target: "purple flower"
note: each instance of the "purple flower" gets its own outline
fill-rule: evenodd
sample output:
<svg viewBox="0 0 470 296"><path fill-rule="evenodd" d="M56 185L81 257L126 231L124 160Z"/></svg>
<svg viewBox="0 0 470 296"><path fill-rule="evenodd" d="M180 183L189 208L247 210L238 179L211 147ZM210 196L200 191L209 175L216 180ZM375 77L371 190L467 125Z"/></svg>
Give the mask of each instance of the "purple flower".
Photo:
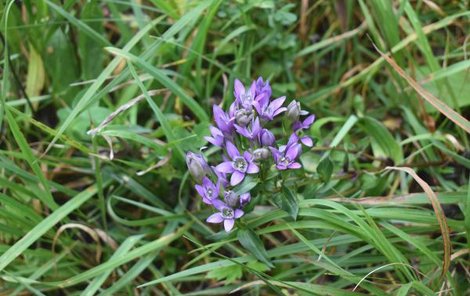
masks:
<svg viewBox="0 0 470 296"><path fill-rule="evenodd" d="M216 181L224 187L226 187L230 184L227 178L227 174L219 171L215 168L217 167L212 167L212 168L218 179L218 181Z"/></svg>
<svg viewBox="0 0 470 296"><path fill-rule="evenodd" d="M229 114L225 113L219 106L214 104L213 109L214 119L217 125L221 132L227 135L230 135L233 131L234 126L233 128L235 118Z"/></svg>
<svg viewBox="0 0 470 296"><path fill-rule="evenodd" d="M248 90L246 90L244 86L241 82L240 80L236 79L234 83L234 94L236 102L243 108L251 111L256 94L256 84L253 82Z"/></svg>
<svg viewBox="0 0 470 296"><path fill-rule="evenodd" d="M247 193L241 194L240 197L240 204L242 207L249 203L251 200L251 195L248 191Z"/></svg>
<svg viewBox="0 0 470 296"><path fill-rule="evenodd" d="M253 104L258 113L261 118L265 120L270 121L274 119L274 117L287 110L287 108L282 106L286 98L287 97L283 96L274 100L269 103L269 100L266 101L264 100L255 101Z"/></svg>
<svg viewBox="0 0 470 296"><path fill-rule="evenodd" d="M300 138L301 143L308 147L312 147L313 145L313 141L310 137L305 135Z"/></svg>
<svg viewBox="0 0 470 296"><path fill-rule="evenodd" d="M216 170L223 173L231 174L230 185L235 186L242 182L246 174L253 174L259 172L259 168L253 161L253 156L249 152L245 151L242 156L234 145L230 141L226 141L226 146L227 152L231 160L225 161L220 164L216 166Z"/></svg>
<svg viewBox="0 0 470 296"><path fill-rule="evenodd" d="M220 190L220 183L218 182L215 184L211 182L209 178L205 177L204 177L202 181L202 185L196 185L195 187L200 196L203 198L203 202L207 204L212 204L212 201L217 198Z"/></svg>
<svg viewBox="0 0 470 296"><path fill-rule="evenodd" d="M276 164L276 168L280 170L293 169L297 169L301 167L300 163L296 162L297 157L301 154L301 144L298 143L298 137L294 134L292 134L287 145L281 146L278 150L274 148L270 147L274 160Z"/></svg>
<svg viewBox="0 0 470 296"><path fill-rule="evenodd" d="M293 124L293 130L296 132L300 132L303 130L309 129L313 123L315 119L315 115L309 115L303 122L299 121L298 121ZM304 145L308 147L312 147L313 146L313 142L311 138L310 137L305 135L306 136L301 137L300 140Z"/></svg>
<svg viewBox="0 0 470 296"><path fill-rule="evenodd" d="M309 115L303 122L299 121L295 122L293 125L293 130L296 131L301 130L299 129L305 130L310 128L313 123L315 119L315 115Z"/></svg>
<svg viewBox="0 0 470 296"><path fill-rule="evenodd" d="M271 98L272 91L268 80L267 80L264 82L262 77L260 77L256 80L255 85L255 96L258 97L262 96L267 98L269 100L270 96Z"/></svg>
<svg viewBox="0 0 470 296"><path fill-rule="evenodd" d="M259 141L262 147L263 146L271 146L274 144L275 140L275 138L272 132L266 129L262 129L260 133L259 134Z"/></svg>
<svg viewBox="0 0 470 296"><path fill-rule="evenodd" d="M286 145L282 145L279 147L279 151L282 152L284 152L286 149L287 148L292 146L298 143L299 139L296 133L294 131L289 138L288 143Z"/></svg>
<svg viewBox="0 0 470 296"><path fill-rule="evenodd" d="M206 136L204 137L207 141L216 146L221 147L223 146L224 140L224 135L221 130L213 126L210 126L211 136L213 137Z"/></svg>
<svg viewBox="0 0 470 296"><path fill-rule="evenodd" d="M261 131L261 127L258 116L253 122L252 120L251 126L247 126L243 127L236 124L234 125L237 132L241 135L252 141L256 139Z"/></svg>
<svg viewBox="0 0 470 296"><path fill-rule="evenodd" d="M244 214L243 210L238 209L234 209L230 207L221 201L216 199L217 200L213 200L213 205L219 212L215 213L208 217L206 221L209 223L224 223L225 232L229 232L233 227L235 223L235 219L241 218Z"/></svg>
<svg viewBox="0 0 470 296"><path fill-rule="evenodd" d="M186 161L188 169L190 173L194 178L195 180L200 181L201 181L203 177L210 173L210 169L202 154L198 154L191 152L187 152L186 157Z"/></svg>

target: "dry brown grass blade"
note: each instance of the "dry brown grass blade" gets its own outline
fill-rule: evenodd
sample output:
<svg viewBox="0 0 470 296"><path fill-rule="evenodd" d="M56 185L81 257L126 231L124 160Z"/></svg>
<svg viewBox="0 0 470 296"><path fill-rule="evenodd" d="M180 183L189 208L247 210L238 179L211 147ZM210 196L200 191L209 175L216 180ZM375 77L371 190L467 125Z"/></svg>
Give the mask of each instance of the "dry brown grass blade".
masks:
<svg viewBox="0 0 470 296"><path fill-rule="evenodd" d="M386 170L393 170L402 171L407 173L412 176L415 181L420 185L426 194L430 201L434 211L439 224L442 236L444 247L443 263L442 267L441 278L443 277L449 268L451 260L451 246L448 226L445 215L436 195L429 185L421 178L419 177L413 169L406 167L387 167Z"/></svg>
<svg viewBox="0 0 470 296"><path fill-rule="evenodd" d="M57 240L63 231L67 230L68 229L79 229L87 233L97 244L96 253L95 257L96 262L100 262L101 254L102 254L102 250L99 237L95 231L91 228L87 226L77 223L67 223L69 224L62 225L58 230L53 238L52 249L53 254L55 251L55 247Z"/></svg>
<svg viewBox="0 0 470 296"><path fill-rule="evenodd" d="M416 199L418 197L422 194L414 193L409 193L411 194L392 196L394 197L384 196L374 196L359 198L353 198L355 199L347 198L341 198L337 197L329 198L327 199L329 200L341 203L354 204L359 204L368 206L379 205L386 205L409 204L417 204Z"/></svg>
<svg viewBox="0 0 470 296"><path fill-rule="evenodd" d="M133 99L132 99L123 105L113 112L98 125L97 127L87 131L87 134L93 136L100 132L103 128L107 126L113 119L123 112L134 106L145 98L145 95L142 94ZM150 96L154 96L167 91L167 89L157 89L155 90L151 90L146 93Z"/></svg>
<svg viewBox="0 0 470 296"><path fill-rule="evenodd" d="M117 243L106 233L103 230L89 227L85 225L77 223L69 223L61 226L56 233L53 239L52 250L55 253L55 247L57 240L61 234L63 232L68 229L79 229L83 231L89 235L97 244L96 250L96 254L95 258L96 262L100 262L102 251L101 242L100 244L100 239L108 245L114 250L118 247Z"/></svg>
<svg viewBox="0 0 470 296"><path fill-rule="evenodd" d="M445 116L468 133L470 134L470 122L462 116L440 100L424 88L412 78L391 58L387 55L383 53L374 45L375 49L396 72L403 78L407 81L412 88L429 103Z"/></svg>

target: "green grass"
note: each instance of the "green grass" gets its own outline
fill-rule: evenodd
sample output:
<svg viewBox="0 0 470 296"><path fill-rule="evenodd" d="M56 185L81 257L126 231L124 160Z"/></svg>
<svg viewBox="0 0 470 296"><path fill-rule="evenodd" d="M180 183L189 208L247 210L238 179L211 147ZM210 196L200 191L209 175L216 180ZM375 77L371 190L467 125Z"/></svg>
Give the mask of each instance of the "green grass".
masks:
<svg viewBox="0 0 470 296"><path fill-rule="evenodd" d="M470 103L469 20L468 1L219 1L104 0L100 1L25 0L0 3L1 18L0 185L0 295L224 295L235 290L240 295L470 295L470 142L469 133ZM184 152L205 146L213 103L231 104L234 78L247 82L260 76L270 79L274 95L298 100L318 118L309 134L315 138L315 146L300 159L305 169L302 179L286 179L284 191L288 212L278 209L276 199L263 195L255 197L258 207L243 219L245 230L228 234L204 221L211 211L198 198L184 161ZM251 179L240 191L251 189L258 181ZM215 149L203 150L208 157Z"/></svg>

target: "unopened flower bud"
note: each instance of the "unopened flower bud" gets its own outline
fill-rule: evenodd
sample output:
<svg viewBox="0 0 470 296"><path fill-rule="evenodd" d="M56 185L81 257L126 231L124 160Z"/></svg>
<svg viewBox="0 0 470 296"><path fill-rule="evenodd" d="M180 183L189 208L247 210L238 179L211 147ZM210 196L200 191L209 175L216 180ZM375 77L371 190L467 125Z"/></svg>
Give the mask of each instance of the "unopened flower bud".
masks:
<svg viewBox="0 0 470 296"><path fill-rule="evenodd" d="M287 111L286 113L288 118L293 122L295 122L299 120L299 118L301 111L300 103L295 100L293 100L287 107Z"/></svg>
<svg viewBox="0 0 470 296"><path fill-rule="evenodd" d="M234 192L230 190L224 192L224 196L225 202L229 207L233 208L237 208L239 204L239 196Z"/></svg>
<svg viewBox="0 0 470 296"><path fill-rule="evenodd" d="M209 171L209 167L203 156L201 154L197 154L192 152L188 152L186 155L186 162L190 173L196 181L201 182L203 178Z"/></svg>
<svg viewBox="0 0 470 296"><path fill-rule="evenodd" d="M253 156L255 160L259 160L266 159L270 156L270 151L266 148L258 148L260 149L256 149L253 153Z"/></svg>
<svg viewBox="0 0 470 296"><path fill-rule="evenodd" d="M266 129L263 129L260 133L260 144L263 146L271 146L273 145L275 141L275 137L273 134L273 133Z"/></svg>
<svg viewBox="0 0 470 296"><path fill-rule="evenodd" d="M249 192L247 193L241 194L240 197L240 205L243 206L249 203L251 199L251 196Z"/></svg>
<svg viewBox="0 0 470 296"><path fill-rule="evenodd" d="M235 116L235 117L237 124L241 126L245 126L249 124L252 120L254 116L253 111L251 110L244 109L240 109L236 111Z"/></svg>

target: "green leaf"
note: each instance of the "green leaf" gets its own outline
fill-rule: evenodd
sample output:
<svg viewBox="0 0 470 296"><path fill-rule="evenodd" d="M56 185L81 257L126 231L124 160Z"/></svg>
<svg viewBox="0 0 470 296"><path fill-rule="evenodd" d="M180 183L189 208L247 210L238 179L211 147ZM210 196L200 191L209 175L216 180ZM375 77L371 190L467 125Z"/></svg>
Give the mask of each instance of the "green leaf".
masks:
<svg viewBox="0 0 470 296"><path fill-rule="evenodd" d="M280 204L282 209L288 213L294 220L296 220L298 215L299 209L297 198L295 193L289 188L283 185L282 190L283 194L281 196L281 202Z"/></svg>
<svg viewBox="0 0 470 296"><path fill-rule="evenodd" d="M82 73L82 78L86 80L92 79L98 77L102 70L104 58L104 52L101 44L82 30L78 30L78 51L80 58ZM99 35L104 34L104 28L102 22L96 21L96 23L94 20L103 20L103 14L98 1L90 1L85 4L80 16L83 19L92 20L94 21L89 23L90 28Z"/></svg>
<svg viewBox="0 0 470 296"><path fill-rule="evenodd" d="M131 73L136 83L139 87L144 95L147 101L154 113L163 130L168 141L172 141L176 140L176 136L174 135L173 130L167 119L161 110L148 94L148 91L140 80L135 69L132 64L128 64ZM179 145L174 145L177 153L176 155L181 162L185 161L184 160L184 153Z"/></svg>
<svg viewBox="0 0 470 296"><path fill-rule="evenodd" d="M372 141L372 148L376 157L389 157L393 160L395 164L400 164L403 160L403 152L398 142L384 125L375 119L371 117L364 117L359 120L359 125L364 131L370 137Z"/></svg>
<svg viewBox="0 0 470 296"><path fill-rule="evenodd" d="M228 284L233 283L241 278L243 274L242 266L237 264L237 265L228 266L217 269L212 270L207 273L207 278L214 279L218 281L225 281L225 284Z"/></svg>
<svg viewBox="0 0 470 296"><path fill-rule="evenodd" d="M36 192L37 198L51 209L54 210L58 208L58 206L50 192L50 187L44 174L36 158L31 149L29 144L20 129L15 119L11 113L9 108L15 109L11 107L5 109L6 117L11 131L20 149L29 165L39 180L43 188L40 192Z"/></svg>
<svg viewBox="0 0 470 296"><path fill-rule="evenodd" d="M134 64L140 68L144 70L153 77L164 86L169 89L172 93L178 96L181 100L196 116L202 122L208 122L209 118L207 114L201 106L181 88L181 87L168 77L166 73L160 69L157 68L142 58L120 49L112 47L107 47L106 50L115 55L126 59L130 61Z"/></svg>
<svg viewBox="0 0 470 296"><path fill-rule="evenodd" d="M33 46L30 45L30 49L29 54L30 54L28 66L28 71L26 85L26 92L29 97L39 96L44 86L45 80L45 72L44 67L41 56L37 53Z"/></svg>
<svg viewBox="0 0 470 296"><path fill-rule="evenodd" d="M58 94L69 89L70 84L77 81L79 76L78 73L78 65L73 47L68 37L64 34L59 27L53 34L48 41L45 54L45 64L47 65L46 70L51 78L53 90L55 94ZM67 61L67 66L64 68L64 61ZM72 98L71 94L68 98L68 100Z"/></svg>
<svg viewBox="0 0 470 296"><path fill-rule="evenodd" d="M322 181L323 181L326 183L329 181L333 172L333 164L329 156L327 156L321 160L317 167L317 172Z"/></svg>
<svg viewBox="0 0 470 296"><path fill-rule="evenodd" d="M264 247L263 243L256 233L249 229L239 229L237 237L242 246L247 250L254 256L259 260L264 263L270 267L274 267L270 261L269 261L267 253Z"/></svg>
<svg viewBox="0 0 470 296"><path fill-rule="evenodd" d="M259 179L251 176L246 176L241 184L237 186L235 190L234 190L236 194L240 195L248 192L255 187L256 187L259 182Z"/></svg>
<svg viewBox="0 0 470 296"><path fill-rule="evenodd" d="M80 193L56 210L32 229L22 238L9 248L0 258L0 272L37 240L55 225L64 219L66 216L79 207L86 201L96 194L96 187L92 186Z"/></svg>
<svg viewBox="0 0 470 296"><path fill-rule="evenodd" d="M269 266L268 268L264 263L257 261L251 261L246 264L247 266L248 267L256 271L260 272L264 272L269 270Z"/></svg>

